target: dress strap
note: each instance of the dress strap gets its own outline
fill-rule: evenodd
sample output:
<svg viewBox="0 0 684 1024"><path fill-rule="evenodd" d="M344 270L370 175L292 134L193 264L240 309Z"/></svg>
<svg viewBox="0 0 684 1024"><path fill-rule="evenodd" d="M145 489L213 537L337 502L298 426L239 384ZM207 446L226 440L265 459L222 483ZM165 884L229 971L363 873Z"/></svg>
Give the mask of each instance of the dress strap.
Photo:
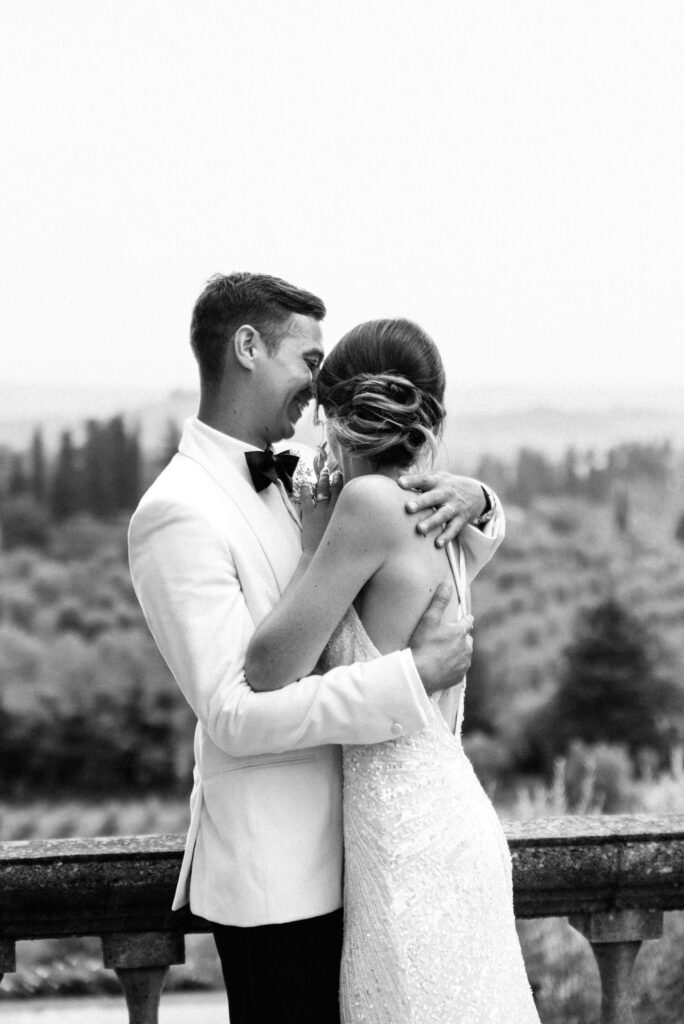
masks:
<svg viewBox="0 0 684 1024"><path fill-rule="evenodd" d="M456 590L457 595L463 615L469 613L468 593L467 586L465 554L462 547L458 541L453 542L448 542L445 549L451 570Z"/></svg>

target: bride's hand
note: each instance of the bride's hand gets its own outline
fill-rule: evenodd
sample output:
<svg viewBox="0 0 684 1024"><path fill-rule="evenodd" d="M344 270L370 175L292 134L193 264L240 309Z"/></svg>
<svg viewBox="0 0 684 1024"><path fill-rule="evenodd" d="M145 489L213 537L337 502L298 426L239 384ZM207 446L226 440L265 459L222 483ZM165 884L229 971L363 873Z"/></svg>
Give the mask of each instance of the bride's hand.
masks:
<svg viewBox="0 0 684 1024"><path fill-rule="evenodd" d="M306 483L302 484L300 501L302 525L302 542L303 554L306 559L310 559L317 548L328 524L343 484L340 472L331 474L325 465L317 481L313 496L310 486Z"/></svg>

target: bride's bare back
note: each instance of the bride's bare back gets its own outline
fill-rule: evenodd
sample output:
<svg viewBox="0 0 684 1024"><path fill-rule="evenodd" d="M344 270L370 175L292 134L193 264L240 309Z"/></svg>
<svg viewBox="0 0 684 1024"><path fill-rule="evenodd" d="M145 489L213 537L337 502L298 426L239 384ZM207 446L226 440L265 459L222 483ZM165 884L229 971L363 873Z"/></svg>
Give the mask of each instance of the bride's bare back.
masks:
<svg viewBox="0 0 684 1024"><path fill-rule="evenodd" d="M399 488L393 478L378 474L370 474L355 479L346 486L358 489L360 500L368 507L368 513L379 517L388 541L386 555L381 565L355 598L354 605L373 644L383 654L404 649L429 601L441 581L451 581L451 574L445 551L435 547L433 537L425 537L417 532L415 521L405 510L406 493Z"/></svg>

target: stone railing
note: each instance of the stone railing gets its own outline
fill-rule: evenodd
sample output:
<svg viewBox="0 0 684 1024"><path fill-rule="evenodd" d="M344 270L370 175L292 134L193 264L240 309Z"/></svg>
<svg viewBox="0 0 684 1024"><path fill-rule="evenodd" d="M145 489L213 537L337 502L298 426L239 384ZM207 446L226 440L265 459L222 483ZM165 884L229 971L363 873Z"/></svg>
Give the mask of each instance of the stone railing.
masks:
<svg viewBox="0 0 684 1024"><path fill-rule="evenodd" d="M16 940L88 935L101 936L104 965L115 970L124 989L131 1024L156 1024L161 991L169 965L184 962L184 934L207 930L206 923L185 912L171 913L170 905L182 856L183 840L179 835L0 843L0 975L14 970ZM664 910L684 908L684 816L650 817L612 816L585 818L571 816L509 824L506 828L513 860L516 917L524 918L569 916L570 922L590 941L598 963L603 989L602 1024L627 1024L631 1021L629 984L632 966L642 940L661 935Z"/></svg>

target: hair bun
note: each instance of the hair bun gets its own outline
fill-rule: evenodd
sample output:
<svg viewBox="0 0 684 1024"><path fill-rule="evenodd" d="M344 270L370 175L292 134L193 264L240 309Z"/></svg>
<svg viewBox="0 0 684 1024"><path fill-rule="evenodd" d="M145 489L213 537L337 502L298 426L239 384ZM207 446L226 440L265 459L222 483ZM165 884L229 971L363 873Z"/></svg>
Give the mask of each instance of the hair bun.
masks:
<svg viewBox="0 0 684 1024"><path fill-rule="evenodd" d="M444 417L443 401L445 385L444 369L435 343L418 324L405 319L382 319L359 324L344 336L324 361L316 382L317 405L325 410L325 414L341 445L351 452L367 458L377 467L389 465L405 468L413 463L422 448L433 448Z"/></svg>
<svg viewBox="0 0 684 1024"><path fill-rule="evenodd" d="M351 406L362 404L372 397L383 399L396 406L404 407L409 411L416 411L420 405L421 397L418 388L402 375L395 373L372 374L368 373L361 373L349 381L352 391Z"/></svg>
<svg viewBox="0 0 684 1024"><path fill-rule="evenodd" d="M341 443L354 453L376 461L396 461L403 464L410 464L420 449L427 444L433 447L434 403L404 375L391 371L386 373L360 373L351 378L337 383L332 390L336 411L331 420L331 424Z"/></svg>

